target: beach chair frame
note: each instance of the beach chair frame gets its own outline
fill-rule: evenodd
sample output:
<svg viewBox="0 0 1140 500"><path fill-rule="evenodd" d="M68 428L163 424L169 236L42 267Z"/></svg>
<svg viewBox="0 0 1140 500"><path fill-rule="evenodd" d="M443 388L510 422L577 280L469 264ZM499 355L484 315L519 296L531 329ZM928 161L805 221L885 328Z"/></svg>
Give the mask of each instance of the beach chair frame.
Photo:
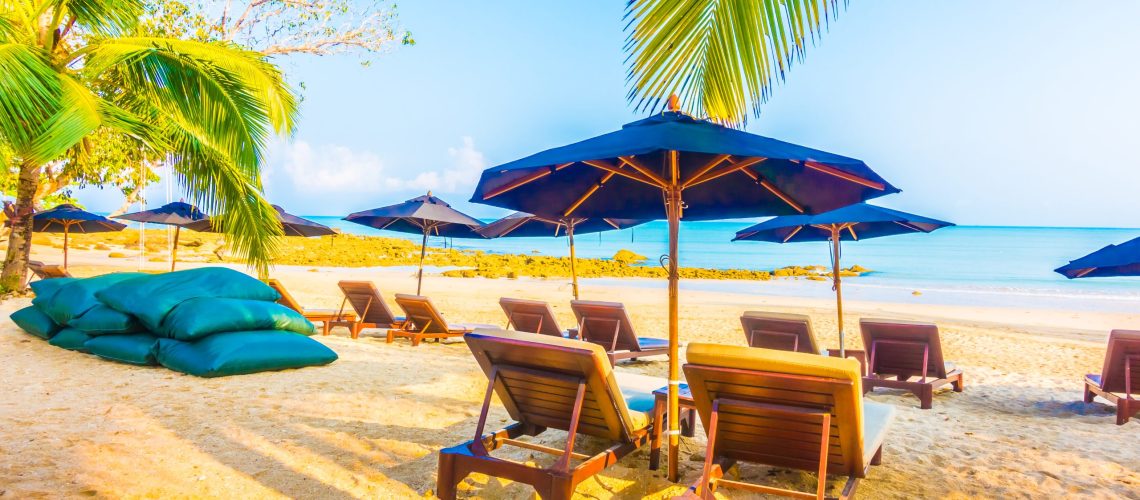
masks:
<svg viewBox="0 0 1140 500"><path fill-rule="evenodd" d="M66 268L60 265L46 264L40 261L29 260L27 263L27 269L31 271L36 278L41 279L46 279L66 277L73 277Z"/></svg>
<svg viewBox="0 0 1140 500"><path fill-rule="evenodd" d="M690 489L690 496L711 499L720 485L757 493L797 498L825 499L828 473L849 475L838 498L845 499L854 497L859 480L865 477L871 465L881 464L882 444L863 467L831 461L831 455L852 456L853 450L847 449L845 439L832 444L831 434L840 432L833 424L833 394L842 389L854 390L854 381L813 376L702 365L686 364L683 368L695 401L711 401L711 407L706 418L708 440L701 477ZM813 493L725 479L723 474L738 460L818 473L816 489ZM711 388L738 394L747 398L710 396ZM722 439L721 431L732 433L734 439ZM800 439L788 439L787 433L800 433ZM722 415L729 416L722 425ZM818 446L810 444L814 438Z"/></svg>
<svg viewBox="0 0 1140 500"><path fill-rule="evenodd" d="M297 312L310 321L322 323L322 335L329 335L334 321L345 319L350 316L355 320L355 316L350 313L346 316L344 312L330 309L306 309L295 299L284 285L279 280L273 279L267 279L266 283L276 291L279 295L277 303Z"/></svg>
<svg viewBox="0 0 1140 500"><path fill-rule="evenodd" d="M540 301L502 297L499 303L508 319L505 329L542 334L562 337L564 332L559 326L549 303Z"/></svg>
<svg viewBox="0 0 1140 500"><path fill-rule="evenodd" d="M351 338L357 339L361 331L366 328L395 328L402 327L404 320L394 315L378 289L372 281L341 280L337 283L344 296L337 312L338 317L330 322L330 327L343 326L349 329ZM350 306L354 311L346 311L346 306Z"/></svg>
<svg viewBox="0 0 1140 500"><path fill-rule="evenodd" d="M796 314L772 313L756 311L748 311L741 315L740 320L749 346L787 351L821 354L814 334L809 316Z"/></svg>
<svg viewBox="0 0 1140 500"><path fill-rule="evenodd" d="M539 370L507 363L494 363L488 374L488 383L473 440L440 451L436 493L442 500L456 499L458 483L471 473L480 473L530 485L543 499L570 499L577 485L654 439L655 435L648 425L618 439L610 446L592 456L574 452L574 445L579 431L583 430L583 413L590 389L588 375ZM557 460L549 467L535 466L495 457L491 453L507 445L555 456ZM489 434L484 433L493 396L497 393L508 412L522 419ZM537 436L548 428L565 429L568 433L562 449L519 440L523 436ZM591 355L582 349L546 344L543 348L549 355L560 353L572 356ZM614 408L591 410L621 425L620 418ZM532 396L541 393L546 394L546 399L536 400ZM596 426L597 416L590 416Z"/></svg>
<svg viewBox="0 0 1140 500"><path fill-rule="evenodd" d="M920 409L932 409L934 389L951 385L954 392L962 392L964 388L964 377L961 369L947 370L942 355L937 326L933 324L890 320L862 319L860 325L868 358L863 384L864 395L878 387L906 390L920 399ZM899 329L891 333L895 337L877 338L876 326L886 326ZM909 380L915 376L921 377L916 381ZM921 352L921 363L916 362ZM911 338L898 338L899 334ZM894 380L887 378L893 376Z"/></svg>
<svg viewBox="0 0 1140 500"><path fill-rule="evenodd" d="M430 339L441 340L448 338L461 337L474 329L468 328L454 328L448 324L429 297L403 294L396 294L397 305L404 311L406 319L403 323L387 330L386 342L391 343L397 338L407 338L411 340L412 346L417 346L424 340Z"/></svg>
<svg viewBox="0 0 1140 500"><path fill-rule="evenodd" d="M643 350L628 313L623 304L614 302L572 300L570 304L578 322L577 338L602 346L606 351L612 364L624 359L635 360L642 357L668 354L668 346ZM601 317L590 314L590 311L608 310L614 317ZM604 326L598 327L597 323L612 323L613 329Z"/></svg>
<svg viewBox="0 0 1140 500"><path fill-rule="evenodd" d="M1104 367L1099 375L1093 374L1086 375L1084 382L1084 403L1092 403L1097 395L1116 406L1116 425L1125 425L1132 417L1140 415L1140 399L1133 398L1132 394L1140 394L1140 348L1130 353L1129 346L1140 346L1140 331L1114 330L1110 333L1106 350ZM1118 376L1117 371L1122 371L1122 377Z"/></svg>

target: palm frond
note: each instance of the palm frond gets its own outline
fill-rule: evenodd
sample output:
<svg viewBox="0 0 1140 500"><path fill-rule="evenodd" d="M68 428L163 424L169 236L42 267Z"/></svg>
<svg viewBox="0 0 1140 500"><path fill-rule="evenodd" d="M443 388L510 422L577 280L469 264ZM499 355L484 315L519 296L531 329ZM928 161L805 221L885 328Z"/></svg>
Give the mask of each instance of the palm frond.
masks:
<svg viewBox="0 0 1140 500"><path fill-rule="evenodd" d="M838 11L838 0L630 0L625 14L629 19L627 44L630 91L627 98L640 110L657 110L670 94L677 94L683 107L693 112L730 125L744 125L750 111L758 115L776 80L781 80L793 62L802 60L809 37L814 40L825 22Z"/></svg>
<svg viewBox="0 0 1140 500"><path fill-rule="evenodd" d="M261 196L260 171L269 137L274 134L291 133L295 125L296 100L278 69L257 53L243 50L232 45L153 38L119 38L97 42L81 51L84 71L89 78L113 80L116 87L128 89L132 110L144 104L150 107L157 122L164 124L175 166L190 195L202 209L221 215L221 226L236 254L263 273L275 254L281 229L274 210Z"/></svg>
<svg viewBox="0 0 1140 500"><path fill-rule="evenodd" d="M33 141L41 127L42 122L57 111L62 91L59 77L50 63L46 52L32 46L14 43L0 44L0 135L6 138L15 149L22 149Z"/></svg>
<svg viewBox="0 0 1140 500"><path fill-rule="evenodd" d="M69 14L74 17L76 23L93 33L104 36L116 36L133 32L138 25L140 17L144 14L145 6L142 0L53 0L50 4L59 15L62 20L62 14Z"/></svg>

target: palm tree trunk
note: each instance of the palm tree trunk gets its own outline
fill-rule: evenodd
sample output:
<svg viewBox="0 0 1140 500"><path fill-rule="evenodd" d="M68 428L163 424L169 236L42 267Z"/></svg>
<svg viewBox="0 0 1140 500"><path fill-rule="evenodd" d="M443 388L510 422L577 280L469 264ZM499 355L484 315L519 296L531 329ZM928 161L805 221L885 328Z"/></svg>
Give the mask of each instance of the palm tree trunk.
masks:
<svg viewBox="0 0 1140 500"><path fill-rule="evenodd" d="M24 288L27 263L30 253L32 234L32 215L34 210L35 198L40 171L40 166L26 163L21 165L18 180L16 201L14 207L16 216L12 219L12 226L2 272L0 276L0 290L17 290Z"/></svg>

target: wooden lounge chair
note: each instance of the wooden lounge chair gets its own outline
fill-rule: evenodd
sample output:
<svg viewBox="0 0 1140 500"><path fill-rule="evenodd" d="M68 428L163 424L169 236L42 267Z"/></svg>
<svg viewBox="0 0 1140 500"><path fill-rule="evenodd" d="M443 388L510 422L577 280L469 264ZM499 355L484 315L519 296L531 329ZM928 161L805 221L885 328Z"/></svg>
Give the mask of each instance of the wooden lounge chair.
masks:
<svg viewBox="0 0 1140 500"><path fill-rule="evenodd" d="M493 329L465 335L466 342L489 381L473 440L440 451L436 495L445 500L455 499L458 482L471 473L479 473L531 485L543 499L569 499L577 485L647 443L655 433L650 433L650 419L646 414L628 409L603 349L593 344L570 339ZM550 467L536 466L495 457L490 454L506 444L558 457ZM497 395L514 422L500 430L484 434L493 394ZM564 450L517 439L542 433L548 428L568 432ZM575 439L579 434L603 439L612 444L593 456L574 452Z"/></svg>
<svg viewBox="0 0 1140 500"><path fill-rule="evenodd" d="M712 491L723 485L759 493L802 498L825 498L827 474L849 476L838 498L851 498L860 478L865 478L870 466L881 463L883 441L894 412L894 407L865 400L862 396L860 367L857 360L833 358L810 354L745 347L698 343L689 345L684 372L699 416L709 437L702 475L689 494L713 499ZM723 474L736 460L818 473L817 489L812 493L722 479Z"/></svg>
<svg viewBox="0 0 1140 500"><path fill-rule="evenodd" d="M814 336L809 315L749 311L743 314L740 319L744 330L745 336L749 346L788 351L818 354L822 352Z"/></svg>
<svg viewBox="0 0 1140 500"><path fill-rule="evenodd" d="M42 262L29 260L27 263L27 268L39 279L45 279L65 277L73 277L63 266L46 264Z"/></svg>
<svg viewBox="0 0 1140 500"><path fill-rule="evenodd" d="M578 322L579 338L602 346L606 351L612 363L622 359L635 359L648 356L668 354L668 341L664 339L641 337L637 336L625 308L622 303L574 300L571 305Z"/></svg>
<svg viewBox="0 0 1140 500"><path fill-rule="evenodd" d="M1132 394L1140 394L1140 331L1113 330L1109 336L1104 364L1100 374L1086 374L1084 385L1084 402L1091 403L1098 395L1117 406L1116 425L1124 425L1133 415L1140 415L1140 399L1133 398Z"/></svg>
<svg viewBox="0 0 1140 500"><path fill-rule="evenodd" d="M922 409L932 409L933 390L951 383L954 392L963 392L963 373L952 364L944 361L937 326L929 323L876 319L861 319L860 326L868 360L868 374L865 378L863 390L868 393L878 386L907 390L919 397ZM914 376L921 377L916 381L909 380ZM895 381L885 378L895 376Z"/></svg>
<svg viewBox="0 0 1140 500"><path fill-rule="evenodd" d="M576 338L577 330L563 330L559 326L549 303L541 301L509 298L501 298L499 302L508 319L506 329L511 330L535 333L563 337Z"/></svg>
<svg viewBox="0 0 1140 500"><path fill-rule="evenodd" d="M279 293L280 297L277 302L282 305L296 311L310 321L322 323L322 335L328 335L331 329L331 322L338 319L343 319L347 317L333 309L306 309L292 296L282 283L275 279L269 279L265 282ZM351 313L348 313L354 320L355 316Z"/></svg>
<svg viewBox="0 0 1140 500"><path fill-rule="evenodd" d="M391 343L397 337L405 337L410 338L413 346L418 346L423 339L433 339L442 340L447 338L460 337L473 331L477 328L498 328L492 325L448 323L435 307L429 297L403 294L396 294L395 299L400 308L405 312L406 320L400 327L389 329L387 333L387 342Z"/></svg>
<svg viewBox="0 0 1140 500"><path fill-rule="evenodd" d="M343 316L330 322L331 327L343 326L348 328L353 339L359 338L359 332L366 328L396 328L404 324L404 318L395 316L375 285L369 281L361 281L341 280L338 285L344 295L338 314ZM356 314L345 313L346 305L350 306Z"/></svg>

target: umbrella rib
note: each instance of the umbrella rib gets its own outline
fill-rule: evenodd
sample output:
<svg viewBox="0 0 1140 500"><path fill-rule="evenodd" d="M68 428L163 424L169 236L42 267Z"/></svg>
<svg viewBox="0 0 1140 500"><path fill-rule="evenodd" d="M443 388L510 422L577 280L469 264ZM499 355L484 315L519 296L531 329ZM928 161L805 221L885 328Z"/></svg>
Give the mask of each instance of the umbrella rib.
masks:
<svg viewBox="0 0 1140 500"><path fill-rule="evenodd" d="M796 226L794 230L786 237L783 239L783 243L787 243L790 240L802 230L804 226L800 225L801 226Z"/></svg>
<svg viewBox="0 0 1140 500"><path fill-rule="evenodd" d="M682 184L682 188L686 188L696 182L706 173L714 168L721 163L731 158L731 155L725 154L723 155L719 155L700 169L687 181Z"/></svg>
<svg viewBox="0 0 1140 500"><path fill-rule="evenodd" d="M700 184L714 180L718 178L760 163L768 158L754 157L733 164L729 167L713 174L708 175L702 178L698 177L694 177L688 182L682 185L682 188L692 187Z"/></svg>
<svg viewBox="0 0 1140 500"><path fill-rule="evenodd" d="M756 182L800 213L804 213L805 209L798 203L788 195L784 193L769 181L758 174L744 168L742 171Z"/></svg>
<svg viewBox="0 0 1140 500"><path fill-rule="evenodd" d="M603 218L602 220L616 229L619 230L621 229L618 224L614 223L613 221L608 218Z"/></svg>
<svg viewBox="0 0 1140 500"><path fill-rule="evenodd" d="M854 224L851 224L846 227L851 235L853 240L858 241L858 237L854 229Z"/></svg>
<svg viewBox="0 0 1140 500"><path fill-rule="evenodd" d="M1083 269L1074 276L1074 278L1080 278L1085 276L1091 273L1097 269L1097 267L1091 267L1089 268Z"/></svg>
<svg viewBox="0 0 1140 500"><path fill-rule="evenodd" d="M927 232L918 227L906 222L900 221L892 221L899 225L906 228L916 232Z"/></svg>
<svg viewBox="0 0 1140 500"><path fill-rule="evenodd" d="M642 165L640 165L632 156L621 156L617 158L623 163L628 165L632 168L653 181L658 184L659 187L664 187L668 185L666 181L658 175Z"/></svg>
<svg viewBox="0 0 1140 500"><path fill-rule="evenodd" d="M858 184L881 191L885 190L885 184L870 180L864 178L827 165L820 164L812 161L801 161L800 163L805 167L849 181Z"/></svg>
<svg viewBox="0 0 1140 500"><path fill-rule="evenodd" d="M616 174L613 172L608 172L602 176L601 180L589 189L568 208L563 212L563 216L567 217L578 208Z"/></svg>
<svg viewBox="0 0 1140 500"><path fill-rule="evenodd" d="M483 200L487 200L505 193L553 173L554 169L548 167L534 172L493 190L483 196Z"/></svg>
<svg viewBox="0 0 1140 500"><path fill-rule="evenodd" d="M636 172L629 172L623 171L618 168L608 164L600 160L584 160L583 163L592 167L616 174L657 188L661 188L664 187L649 179L636 175Z"/></svg>

